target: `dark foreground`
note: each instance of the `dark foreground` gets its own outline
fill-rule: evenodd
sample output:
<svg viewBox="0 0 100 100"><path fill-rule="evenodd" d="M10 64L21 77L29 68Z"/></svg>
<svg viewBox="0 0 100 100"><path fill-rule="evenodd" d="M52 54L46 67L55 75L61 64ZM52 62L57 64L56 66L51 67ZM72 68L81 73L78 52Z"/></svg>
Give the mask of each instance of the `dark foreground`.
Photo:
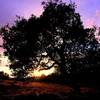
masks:
<svg viewBox="0 0 100 100"><path fill-rule="evenodd" d="M76 89L72 86L68 85L57 84L55 83L39 82L26 82L10 80L1 80L0 83L0 100L100 100L100 94L99 89L93 87L81 86L80 85L79 90L74 90Z"/></svg>

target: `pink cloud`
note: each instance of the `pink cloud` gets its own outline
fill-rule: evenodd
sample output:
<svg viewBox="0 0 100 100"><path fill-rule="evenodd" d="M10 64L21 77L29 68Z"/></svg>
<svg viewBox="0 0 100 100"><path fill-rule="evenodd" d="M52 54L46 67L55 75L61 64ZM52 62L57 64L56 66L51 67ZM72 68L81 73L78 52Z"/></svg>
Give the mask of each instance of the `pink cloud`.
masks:
<svg viewBox="0 0 100 100"><path fill-rule="evenodd" d="M4 49L2 48L0 48L0 54L4 52Z"/></svg>
<svg viewBox="0 0 100 100"><path fill-rule="evenodd" d="M96 17L100 18L100 10L96 10Z"/></svg>
<svg viewBox="0 0 100 100"><path fill-rule="evenodd" d="M3 42L2 38L0 36L0 46L1 46L2 46ZM1 47L0 47L0 55L3 51L4 53L4 49Z"/></svg>
<svg viewBox="0 0 100 100"><path fill-rule="evenodd" d="M24 16L27 20L31 15L32 14L33 14L38 17L42 14L43 10L39 9L36 9L35 11L28 9L24 11L23 10L23 15L21 16Z"/></svg>
<svg viewBox="0 0 100 100"><path fill-rule="evenodd" d="M0 45L4 44L3 43L3 41L1 37L0 38Z"/></svg>
<svg viewBox="0 0 100 100"><path fill-rule="evenodd" d="M94 23L94 19L92 18L88 19L87 18L84 22L85 27L89 28L93 27Z"/></svg>

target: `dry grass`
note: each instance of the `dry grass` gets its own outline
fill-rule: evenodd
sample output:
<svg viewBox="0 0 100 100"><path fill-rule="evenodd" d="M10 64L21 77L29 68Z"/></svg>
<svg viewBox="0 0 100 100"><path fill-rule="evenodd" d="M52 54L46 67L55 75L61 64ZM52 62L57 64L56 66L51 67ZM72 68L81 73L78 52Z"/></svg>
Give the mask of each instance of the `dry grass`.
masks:
<svg viewBox="0 0 100 100"><path fill-rule="evenodd" d="M75 92L74 88L71 87L67 85L58 84L54 83L38 82L26 82L11 80L2 80L4 81L0 81L0 100L21 100L19 99L20 97L23 98L26 100L31 100L28 98L32 97L30 98L34 97L32 98L38 98L40 100L42 98L46 100L46 98L50 97L55 98L55 97L60 99L61 100L71 100L68 98L76 98L74 97L83 98L99 96L98 94L100 93L94 88L84 87L80 87L80 93ZM15 98L19 97L18 99Z"/></svg>

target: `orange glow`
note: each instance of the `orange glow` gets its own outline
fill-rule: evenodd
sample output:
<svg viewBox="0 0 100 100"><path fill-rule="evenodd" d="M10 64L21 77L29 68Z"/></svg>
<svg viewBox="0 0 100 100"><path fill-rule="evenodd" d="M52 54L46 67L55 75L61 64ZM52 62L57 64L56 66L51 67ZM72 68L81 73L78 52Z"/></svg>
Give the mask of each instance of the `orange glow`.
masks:
<svg viewBox="0 0 100 100"><path fill-rule="evenodd" d="M0 71L4 71L2 72L9 74L10 77L13 77L11 76L12 72L9 67L10 61L9 63L8 57L3 55L4 54L1 54L0 61L1 61L0 64ZM35 70L30 72L29 75L29 76L38 77L47 76L55 72L56 72L55 67L50 68L52 69L46 70L40 70L39 67L40 67L39 65L37 69L35 69ZM48 58L44 58L41 62L47 62L48 60ZM49 66L54 62L50 61L52 62L48 63L48 67Z"/></svg>
<svg viewBox="0 0 100 100"><path fill-rule="evenodd" d="M0 71L4 71L3 72L8 74L11 75L11 71L9 67L7 66L9 66L9 62L8 57L3 55L3 53L1 53L0 56Z"/></svg>
<svg viewBox="0 0 100 100"><path fill-rule="evenodd" d="M47 76L55 72L55 68L53 66L51 69L47 70L43 70L39 71L39 69L34 70L34 72L32 72L32 76L36 77Z"/></svg>

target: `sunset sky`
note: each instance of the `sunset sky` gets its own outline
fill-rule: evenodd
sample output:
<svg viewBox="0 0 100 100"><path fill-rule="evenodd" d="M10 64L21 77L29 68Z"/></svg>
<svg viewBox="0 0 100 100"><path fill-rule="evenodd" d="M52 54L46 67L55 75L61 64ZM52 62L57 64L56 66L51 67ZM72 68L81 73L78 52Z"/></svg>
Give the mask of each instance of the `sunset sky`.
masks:
<svg viewBox="0 0 100 100"><path fill-rule="evenodd" d="M43 10L42 5L41 7L41 2L44 0L0 0L0 26L4 25L8 23L12 24L14 21L16 17L16 15L22 16L26 18L30 18L28 17L32 14L35 14L37 16L41 15L41 14ZM95 25L100 26L100 0L73 0L71 1L75 2L77 6L76 11L80 13L81 17L82 20L84 25L86 26L84 27L92 27L90 26ZM2 47L1 49L0 47L0 53L4 52L3 51ZM62 0L65 2L69 2L71 0ZM2 40L0 37L0 45L2 44Z"/></svg>
<svg viewBox="0 0 100 100"><path fill-rule="evenodd" d="M0 26L4 25L8 23L12 24L16 18L16 15L22 16L26 18L30 18L28 17L32 14L35 14L37 16L41 15L41 14L43 10L42 5L41 7L41 2L44 0L0 0ZM82 20L84 25L86 26L84 27L92 27L90 26L95 25L100 26L100 0L72 0L72 2L75 2L77 6L76 11L80 13L81 17ZM68 3L71 0L63 0L63 1ZM0 38L0 43L1 45L2 41Z"/></svg>
<svg viewBox="0 0 100 100"><path fill-rule="evenodd" d="M0 25L5 25L7 23L12 23L14 20L16 15L25 16L23 17L28 18L32 13L38 16L41 14L43 9L42 10L41 2L44 0L0 0ZM77 7L77 12L79 12L85 25L88 26L93 24L100 25L100 0L72 0L72 1L76 3ZM69 2L70 0L62 0L65 2Z"/></svg>

